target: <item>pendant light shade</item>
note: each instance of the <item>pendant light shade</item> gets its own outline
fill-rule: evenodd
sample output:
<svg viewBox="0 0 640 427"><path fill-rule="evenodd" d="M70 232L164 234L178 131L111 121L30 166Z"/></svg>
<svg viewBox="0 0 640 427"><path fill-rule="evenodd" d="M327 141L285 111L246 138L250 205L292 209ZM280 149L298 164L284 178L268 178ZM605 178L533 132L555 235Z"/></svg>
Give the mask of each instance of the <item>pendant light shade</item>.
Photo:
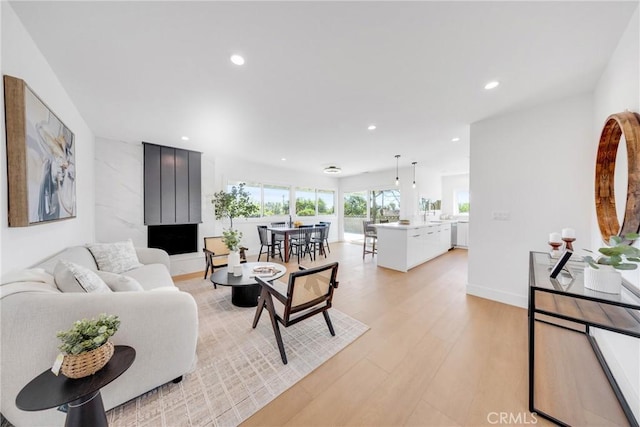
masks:
<svg viewBox="0 0 640 427"><path fill-rule="evenodd" d="M395 185L398 186L399 186L399 179L398 168L398 164L400 156L401 155L395 155L396 161L396 172Z"/></svg>
<svg viewBox="0 0 640 427"><path fill-rule="evenodd" d="M413 168L413 182L412 186L415 190L416 186L416 166L417 162L412 162Z"/></svg>

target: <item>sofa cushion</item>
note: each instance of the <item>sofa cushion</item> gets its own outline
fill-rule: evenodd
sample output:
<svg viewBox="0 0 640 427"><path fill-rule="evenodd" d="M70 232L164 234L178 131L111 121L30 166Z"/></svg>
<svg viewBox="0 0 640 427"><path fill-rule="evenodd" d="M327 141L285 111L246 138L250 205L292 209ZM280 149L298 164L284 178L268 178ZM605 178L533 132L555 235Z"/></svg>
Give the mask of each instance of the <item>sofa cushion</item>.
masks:
<svg viewBox="0 0 640 427"><path fill-rule="evenodd" d="M74 263L61 260L56 267L54 271L54 275L57 287L63 292L75 292L100 293L111 292L111 290L101 278L94 272L89 269Z"/></svg>
<svg viewBox="0 0 640 427"><path fill-rule="evenodd" d="M144 290L150 290L162 287L173 287L175 286L168 270L163 264L150 264L122 273L126 276L132 277L140 283Z"/></svg>
<svg viewBox="0 0 640 427"><path fill-rule="evenodd" d="M144 289L137 280L131 277L120 274L111 273L106 271L97 271L96 273L107 285L112 291L117 292L144 291Z"/></svg>
<svg viewBox="0 0 640 427"><path fill-rule="evenodd" d="M73 246L65 249L34 266L42 268L53 276L55 268L60 260L63 260L81 265L94 271L97 271L97 265L93 256L86 246Z"/></svg>
<svg viewBox="0 0 640 427"><path fill-rule="evenodd" d="M87 246L94 257L99 270L106 271L119 274L141 266L139 261L132 241L130 239L126 241L111 243L103 243L91 244Z"/></svg>

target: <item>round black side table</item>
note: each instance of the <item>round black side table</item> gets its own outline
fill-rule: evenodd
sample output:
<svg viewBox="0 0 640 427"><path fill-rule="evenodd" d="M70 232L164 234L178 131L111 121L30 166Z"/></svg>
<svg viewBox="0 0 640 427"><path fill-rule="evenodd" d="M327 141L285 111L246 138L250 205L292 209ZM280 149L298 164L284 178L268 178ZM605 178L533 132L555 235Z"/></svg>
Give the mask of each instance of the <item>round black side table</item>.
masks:
<svg viewBox="0 0 640 427"><path fill-rule="evenodd" d="M52 373L50 369L37 376L22 389L16 398L16 405L19 409L27 411L37 411L53 408L68 403L68 409L65 423L65 427L76 427L85 426L104 427L108 425L101 395L99 390L117 378L129 368L135 359L135 350L128 346L115 346L113 356L105 366L93 375L78 379L70 379L61 374L57 376Z"/></svg>

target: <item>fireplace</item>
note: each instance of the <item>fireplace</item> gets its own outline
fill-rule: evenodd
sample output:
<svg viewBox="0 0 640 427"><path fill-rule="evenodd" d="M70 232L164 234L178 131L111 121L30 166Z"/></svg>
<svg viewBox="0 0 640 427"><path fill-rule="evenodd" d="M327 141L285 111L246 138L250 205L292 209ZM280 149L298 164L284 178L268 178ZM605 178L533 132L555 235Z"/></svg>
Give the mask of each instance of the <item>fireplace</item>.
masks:
<svg viewBox="0 0 640 427"><path fill-rule="evenodd" d="M171 255L197 252L198 224L181 224L177 225L158 225L148 226L148 248L158 248L163 249Z"/></svg>

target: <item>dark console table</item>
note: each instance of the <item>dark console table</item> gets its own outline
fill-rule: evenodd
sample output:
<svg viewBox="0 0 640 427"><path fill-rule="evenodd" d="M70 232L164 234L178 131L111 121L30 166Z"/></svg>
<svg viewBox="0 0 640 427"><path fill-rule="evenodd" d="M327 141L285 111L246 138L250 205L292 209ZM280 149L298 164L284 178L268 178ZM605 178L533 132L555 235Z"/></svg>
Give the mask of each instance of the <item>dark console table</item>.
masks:
<svg viewBox="0 0 640 427"><path fill-rule="evenodd" d="M107 364L100 370L93 375L78 379L70 379L61 374L57 376L52 373L50 369L44 372L27 384L20 392L16 398L16 406L20 409L27 411L38 411L57 407L64 404L69 404L65 423L65 427L79 427L83 426L104 427L108 425L101 395L99 390L117 378L129 368L135 359L135 350L128 346L115 346L114 354Z"/></svg>
<svg viewBox="0 0 640 427"><path fill-rule="evenodd" d="M640 339L640 292L629 284L624 282L621 294L609 294L594 291L584 287L583 270L586 264L580 260L569 260L565 272L555 279L549 277L551 268L556 262L548 253L530 252L528 328L529 332L529 410L559 425L565 426L570 424L536 407L536 384L551 392L556 387L565 387L564 396L546 397L547 401L556 403L556 410L563 408L563 403L556 402L568 394L583 395L590 392L586 387L571 387L563 380L548 374L552 372L559 376L571 368L575 368L573 375L588 377L602 376L597 361L606 377L605 388L607 379L616 398L607 392L614 404L616 399L620 406L611 412L622 411L618 416L632 426L638 426L638 422L628 404L604 358L590 328L602 329ZM536 352L547 364L542 371L548 375L536 382L536 374L541 367L536 365ZM549 339L535 335L545 330L553 334L572 334ZM582 344L580 337L576 340L576 333L581 335L590 345ZM583 345L579 351L572 353L571 346ZM596 404L604 398L591 398ZM597 359L591 365L587 363L589 359ZM536 350L536 342L543 347Z"/></svg>

